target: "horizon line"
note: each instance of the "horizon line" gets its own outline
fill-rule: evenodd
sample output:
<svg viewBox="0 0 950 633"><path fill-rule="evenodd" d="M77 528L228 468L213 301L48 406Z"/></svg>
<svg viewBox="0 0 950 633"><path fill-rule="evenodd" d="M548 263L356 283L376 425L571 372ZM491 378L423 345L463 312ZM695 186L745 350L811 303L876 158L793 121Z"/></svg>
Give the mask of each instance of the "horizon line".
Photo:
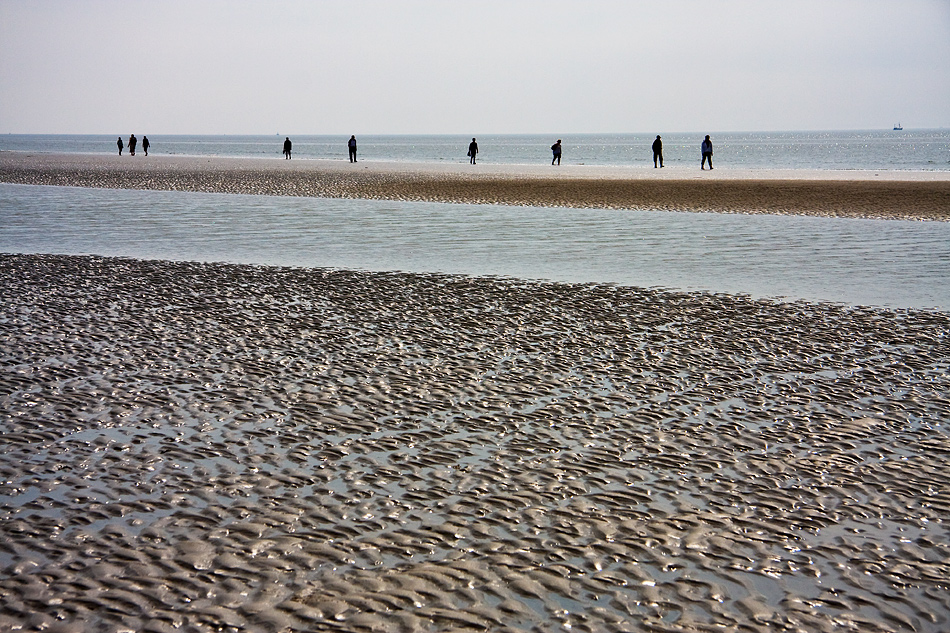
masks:
<svg viewBox="0 0 950 633"><path fill-rule="evenodd" d="M358 132L365 136L436 136L443 137L456 136L465 137L482 135L487 136L571 136L627 135L676 134L731 134L853 132L930 131L950 131L950 127L903 127L899 130L885 127L877 128L856 128L764 129L728 130L644 131L608 131L582 132L578 131L560 132L376 132ZM194 132L148 132L156 136L254 136L261 137L284 136L321 136L325 137L348 136L355 132L296 132L292 133L276 132L267 133L255 132L200 133ZM15 132L9 131L0 133L1 136L112 136L117 132Z"/></svg>

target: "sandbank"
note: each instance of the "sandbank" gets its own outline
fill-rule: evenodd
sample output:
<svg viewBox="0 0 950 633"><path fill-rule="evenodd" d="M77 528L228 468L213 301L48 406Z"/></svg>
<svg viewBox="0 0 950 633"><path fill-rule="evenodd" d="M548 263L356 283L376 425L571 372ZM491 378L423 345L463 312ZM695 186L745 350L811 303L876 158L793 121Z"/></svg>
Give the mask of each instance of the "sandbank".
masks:
<svg viewBox="0 0 950 633"><path fill-rule="evenodd" d="M261 159L189 156L127 156L1 152L0 157L0 182L130 189L148 189L272 195L404 200L559 207L647 209L716 212L795 214L826 216L950 221L950 172L774 170L737 170L722 166L712 171L681 167L654 168L565 165L422 164L363 161L353 164L344 161Z"/></svg>
<svg viewBox="0 0 950 633"><path fill-rule="evenodd" d="M950 576L950 438L945 429L950 402L950 318L946 313L763 301L733 296L487 278L42 255L0 255L0 438L0 629L66 631L737 631L946 631L950 622L947 581Z"/></svg>

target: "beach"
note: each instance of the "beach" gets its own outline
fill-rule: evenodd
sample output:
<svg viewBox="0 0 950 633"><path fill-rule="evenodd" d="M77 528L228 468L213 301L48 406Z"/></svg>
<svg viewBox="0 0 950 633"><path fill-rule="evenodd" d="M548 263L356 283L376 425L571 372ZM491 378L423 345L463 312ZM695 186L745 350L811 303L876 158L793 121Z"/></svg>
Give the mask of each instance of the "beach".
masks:
<svg viewBox="0 0 950 633"><path fill-rule="evenodd" d="M558 283L506 277L214 263L76 255L0 254L0 438L0 630L91 631L592 631L946 631L950 619L949 461L950 315L940 310L881 308L595 283ZM950 173L632 169L616 167L377 163L177 156L132 157L0 152L0 182L41 185L557 207L662 210L947 221L950 207Z"/></svg>
<svg viewBox="0 0 950 633"><path fill-rule="evenodd" d="M1 255L0 420L0 629L64 631L945 631L950 621L948 529L950 319L944 312L880 309L590 284L561 284L497 278L43 255ZM123 175L69 167L86 184ZM246 178L283 182L269 169Z"/></svg>
<svg viewBox="0 0 950 633"><path fill-rule="evenodd" d="M0 182L29 184L341 198L354 198L559 207L637 209L711 212L792 214L823 216L947 221L950 217L950 171L739 170L721 166L712 171L669 167L663 169L573 165L509 165L442 163L349 162L326 160L282 160L197 156L128 156L0 152Z"/></svg>

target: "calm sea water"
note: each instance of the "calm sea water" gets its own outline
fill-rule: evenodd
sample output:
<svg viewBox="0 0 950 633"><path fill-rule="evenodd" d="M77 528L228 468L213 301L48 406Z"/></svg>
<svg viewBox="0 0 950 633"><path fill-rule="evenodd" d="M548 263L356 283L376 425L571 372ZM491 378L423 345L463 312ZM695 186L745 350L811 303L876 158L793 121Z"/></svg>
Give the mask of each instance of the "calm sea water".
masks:
<svg viewBox="0 0 950 633"><path fill-rule="evenodd" d="M700 142L705 134L666 133L660 130L649 134L454 135L357 135L361 160L408 162L467 162L466 152L472 136L478 138L481 162L507 164L543 164L551 161L550 147L557 138L563 139L563 164L652 166L651 145L657 133L663 136L665 162L670 165L698 163ZM950 170L950 130L867 131L711 133L717 167L784 169L904 170ZM269 136L182 136L148 135L155 155L202 155L281 158L282 143L288 133ZM0 151L8 150L102 154L116 152L116 135L0 135ZM346 142L349 136L301 136L290 134L296 158L347 159ZM145 130L122 132L123 142L133 132L141 139Z"/></svg>
<svg viewBox="0 0 950 633"><path fill-rule="evenodd" d="M864 305L950 309L950 223L717 214L541 208L459 204L274 197L176 192L109 190L0 184L0 252L86 254L177 260L212 261L388 271L441 272L710 291Z"/></svg>

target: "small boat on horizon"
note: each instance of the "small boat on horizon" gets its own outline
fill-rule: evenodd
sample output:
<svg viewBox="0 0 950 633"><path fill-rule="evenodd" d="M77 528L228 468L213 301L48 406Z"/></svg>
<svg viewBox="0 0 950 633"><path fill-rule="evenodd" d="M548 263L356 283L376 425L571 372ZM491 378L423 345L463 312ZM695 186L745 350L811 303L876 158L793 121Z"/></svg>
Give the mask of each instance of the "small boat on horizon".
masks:
<svg viewBox="0 0 950 633"><path fill-rule="evenodd" d="M901 123L899 123L895 126L894 126L893 130L898 131L902 131L903 129Z"/></svg>

